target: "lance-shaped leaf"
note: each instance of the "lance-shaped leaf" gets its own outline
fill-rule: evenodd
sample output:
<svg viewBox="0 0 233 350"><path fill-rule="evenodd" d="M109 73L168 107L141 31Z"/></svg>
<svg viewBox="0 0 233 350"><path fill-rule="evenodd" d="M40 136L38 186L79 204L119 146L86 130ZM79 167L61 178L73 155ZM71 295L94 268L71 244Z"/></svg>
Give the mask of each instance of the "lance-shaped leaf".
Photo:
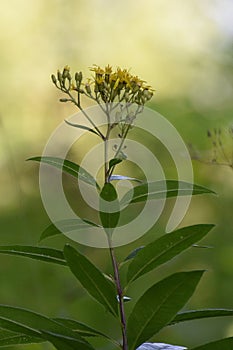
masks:
<svg viewBox="0 0 233 350"><path fill-rule="evenodd" d="M65 123L71 126L81 129L88 131L95 134L99 136L99 134L93 129L92 129L89 127L83 125L72 123L66 120L65 119Z"/></svg>
<svg viewBox="0 0 233 350"><path fill-rule="evenodd" d="M166 262L170 260L192 245L196 242L203 238L214 226L210 224L200 224L182 228L168 234L166 234L153 242L144 247L142 250L140 250L130 264L128 270L127 279L129 283L144 274Z"/></svg>
<svg viewBox="0 0 233 350"><path fill-rule="evenodd" d="M103 188L100 194L100 210L99 214L101 222L104 228L108 235L111 235L114 229L117 225L119 220L120 214L120 210L118 198L117 193L114 187L111 183L106 183L103 187Z"/></svg>
<svg viewBox="0 0 233 350"><path fill-rule="evenodd" d="M108 340L119 347L120 347L120 344L116 342L117 341L113 339L107 335L83 323L79 322L75 320L64 318L55 318L56 321L62 324L76 332L83 337L102 337Z"/></svg>
<svg viewBox="0 0 233 350"><path fill-rule="evenodd" d="M106 338L106 337L108 338L104 333L100 332L89 326L76 320L64 318L55 318L53 319L61 324L63 324L67 327L70 328L74 331L80 334L81 336L86 337L92 337L101 336Z"/></svg>
<svg viewBox="0 0 233 350"><path fill-rule="evenodd" d="M93 264L83 255L75 249L69 245L66 245L64 249L64 255L68 265L70 269L82 285L92 297L96 299L100 303L110 312L115 316L118 314L118 308L115 289L114 286L97 267Z"/></svg>
<svg viewBox="0 0 233 350"><path fill-rule="evenodd" d="M136 248L124 259L124 263L125 262L132 259L136 257L136 255L146 246L141 246Z"/></svg>
<svg viewBox="0 0 233 350"><path fill-rule="evenodd" d="M173 197L179 196L194 195L202 194L207 193L211 193L213 194L216 193L204 187L195 184L189 183L183 181L169 180L164 181L158 181L154 182L146 183L136 186L128 191L123 197L121 201L121 205L125 205L131 203L142 202L151 199L157 199Z"/></svg>
<svg viewBox="0 0 233 350"><path fill-rule="evenodd" d="M1 329L3 330L0 330L0 347L3 347L12 345L16 345L29 344L36 343L45 342L46 340L40 338L24 335L26 334L22 334L10 331L5 330Z"/></svg>
<svg viewBox="0 0 233 350"><path fill-rule="evenodd" d="M177 323L188 321L192 321L198 319L209 318L218 317L233 316L233 310L227 309L204 309L202 310L193 310L182 312L177 314L174 319L170 322L170 325L173 325Z"/></svg>
<svg viewBox="0 0 233 350"><path fill-rule="evenodd" d="M129 346L129 350L135 350L139 345L148 340L157 333L171 321L177 313L186 303L192 295L204 271L192 271L190 272L182 272L174 274L157 283L147 290L137 302L129 317L127 328Z"/></svg>
<svg viewBox="0 0 233 350"><path fill-rule="evenodd" d="M44 338L48 340L50 342L59 350L81 350L79 349L86 350L94 350L94 348L89 343L84 340L79 340L68 336L64 336L53 332L42 330L41 331L42 335L43 333Z"/></svg>
<svg viewBox="0 0 233 350"><path fill-rule="evenodd" d="M120 158L114 158L110 160L109 163L109 170L113 167L122 162L124 160Z"/></svg>
<svg viewBox="0 0 233 350"><path fill-rule="evenodd" d="M80 230L88 228L90 228L90 226L96 227L100 227L101 226L97 224L90 221L86 219L82 219L79 218L75 219L71 219L63 220L56 222L57 226L54 224L49 225L42 233L40 238L40 242L41 241L47 238L64 233L67 233L76 230Z"/></svg>
<svg viewBox="0 0 233 350"><path fill-rule="evenodd" d="M0 246L0 253L4 254L22 256L37 260L53 263L61 265L66 265L66 262L62 251L56 249L44 247L28 246L17 245L11 246Z"/></svg>
<svg viewBox="0 0 233 350"><path fill-rule="evenodd" d="M37 157L33 157L26 160L30 160L35 161L42 163L45 163L61 170L66 173L70 174L71 175L77 179L82 180L82 181L98 188L99 190L99 184L95 181L94 177L83 168L77 164L71 161L56 157L50 157L46 156L42 157L38 156Z"/></svg>
<svg viewBox="0 0 233 350"><path fill-rule="evenodd" d="M62 337L68 337L81 342L82 343L86 341L78 334L74 332L69 328L45 316L25 309L3 305L0 305L0 327L8 330L13 332L22 333L26 335L39 338L46 339L41 332L41 329L58 334Z"/></svg>
<svg viewBox="0 0 233 350"><path fill-rule="evenodd" d="M190 349L192 350L232 350L233 348L233 337L228 337L230 338L227 338L216 341L203 345Z"/></svg>

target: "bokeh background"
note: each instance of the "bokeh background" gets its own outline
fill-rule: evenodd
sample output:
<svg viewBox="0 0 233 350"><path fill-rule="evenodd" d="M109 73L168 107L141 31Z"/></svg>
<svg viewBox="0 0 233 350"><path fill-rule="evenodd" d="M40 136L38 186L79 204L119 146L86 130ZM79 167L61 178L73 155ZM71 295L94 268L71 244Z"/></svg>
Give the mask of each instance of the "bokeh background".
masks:
<svg viewBox="0 0 233 350"><path fill-rule="evenodd" d="M233 308L233 224L232 220L233 198L232 194L233 184L232 175L233 137L228 131L232 124L233 98L232 73L233 3L229 0L149 0L143 1L65 0L13 0L9 2L1 2L0 29L1 52L0 56L1 78L0 125L0 223L1 227L0 244L37 244L41 232L50 223L41 201L38 180L38 165L24 160L32 156L41 154L44 146L51 133L60 122L76 110L72 105L58 103L59 93L52 85L49 75L68 63L75 70L82 70L85 75L89 74L88 69L92 64L118 66L131 68L131 72L148 81L156 91L154 97L149 106L164 115L177 129L189 147L194 158L198 155L199 161L194 160L195 182L209 187L217 192L218 196L199 196L193 199L189 212L181 225L212 222L218 225L203 242L214 248L208 249L192 249L154 274L153 272L139 281L131 292L135 299L155 280L175 270L199 268L208 270L187 308L218 307ZM25 307L48 315L74 317L115 335L119 334L115 323L103 312L102 308L89 299L67 269L21 258L0 255L0 303ZM166 329L152 340L189 346L194 346L211 340L233 335L233 318L190 322ZM217 161L227 165L209 165L214 155L212 140L207 137L207 130L220 129L226 156L217 155ZM107 251L76 245L100 267L110 272ZM118 258L122 259L133 248L142 244L141 240L117 250ZM61 248L68 239L63 237L44 242L48 246ZM22 346L29 350L53 349L49 344ZM171 202L156 230L161 233ZM154 231L146 235L144 241L154 239ZM72 194L76 183L71 182L68 192ZM98 343L99 349L112 349L106 345ZM84 107L89 101L83 100ZM168 167L168 173L172 174L172 170Z"/></svg>

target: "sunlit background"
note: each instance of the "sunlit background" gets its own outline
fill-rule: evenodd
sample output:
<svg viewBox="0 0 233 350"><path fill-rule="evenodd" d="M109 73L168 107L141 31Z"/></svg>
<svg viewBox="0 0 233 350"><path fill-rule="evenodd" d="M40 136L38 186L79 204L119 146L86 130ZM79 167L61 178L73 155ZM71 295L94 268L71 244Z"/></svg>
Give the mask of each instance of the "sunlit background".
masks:
<svg viewBox="0 0 233 350"><path fill-rule="evenodd" d="M208 269L188 308L217 307L233 308L233 229L232 220L233 198L233 170L230 166L233 161L233 137L228 131L233 124L232 74L233 4L230 0L149 0L143 1L65 0L13 0L1 3L0 34L1 52L0 57L1 79L0 126L0 180L1 229L0 244L37 244L41 231L50 223L40 199L37 164L25 162L28 157L42 154L45 143L56 126L66 117L76 112L74 106L58 103L60 95L52 85L49 75L68 63L74 71L82 70L85 75L90 74L88 69L92 64L117 66L131 68L131 72L146 80L156 91L153 99L149 106L164 115L177 129L189 147L194 158L198 155L199 161L194 160L195 182L209 187L217 192L218 196L201 196L194 199L189 213L181 225L214 222L218 227L203 241L214 248L190 250L172 263L160 270L156 276L153 272L136 284L132 296L138 297L146 285L174 270L200 268ZM90 300L68 271L64 268L10 256L0 256L0 303L25 307L48 315L73 317L116 335L116 324L110 325L109 318L100 307ZM228 336L233 336L233 319L224 319L197 321L166 329L152 340L191 346ZM110 272L106 251L79 246L98 266ZM225 155L217 153L217 161L226 165L209 164L215 156L212 139L207 137L207 129L212 133L220 127ZM59 238L46 241L46 245L61 248L68 239ZM118 258L123 258L132 248L141 245L141 241L118 250ZM22 346L28 349L53 349L49 344ZM99 344L101 349L112 349ZM148 240L154 239L150 234Z"/></svg>

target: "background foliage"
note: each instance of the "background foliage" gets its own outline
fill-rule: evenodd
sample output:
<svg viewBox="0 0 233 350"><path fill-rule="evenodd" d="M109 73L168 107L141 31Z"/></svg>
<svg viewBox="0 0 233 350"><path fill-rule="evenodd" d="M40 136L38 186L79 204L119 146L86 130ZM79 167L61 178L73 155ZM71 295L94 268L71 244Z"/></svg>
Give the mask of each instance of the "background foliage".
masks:
<svg viewBox="0 0 233 350"><path fill-rule="evenodd" d="M25 159L40 154L51 132L65 117L76 112L74 107L57 103L59 96L50 82L50 75L56 67L62 67L67 63L78 70L85 70L94 63L101 65L109 63L115 66L132 67L132 72L146 79L157 90L150 106L168 118L176 127L186 142L198 149L203 160L208 161L212 159L212 143L206 135L207 129L220 128L227 129L232 122L232 84L229 77L232 72L231 55L232 30L230 14L232 7L231 1L191 1L148 0L144 2L91 0L87 1L41 0L14 0L9 3L1 3L1 51L0 160L0 204L1 244L35 244L49 221L41 203L38 182L38 168L32 163L24 163ZM181 226L204 222L215 222L218 226L203 242L215 248L206 250L195 249L188 251L172 263L178 270L184 268L207 268L208 272L202 280L198 289L188 306L192 308L205 307L232 307L233 247L232 224L232 168L209 165L194 160L195 182L207 186L219 193L218 197L194 197L189 211ZM92 303L83 290L65 268L15 257L1 256L0 271L1 280L0 301L4 304L26 307L51 316L72 316L99 328L108 326L108 315L102 316L102 308ZM198 333L194 322L175 326L162 332L156 340L193 346L203 343L215 333L216 339L233 335L232 319L198 321ZM81 250L95 263L102 268L111 271L106 251L80 246ZM153 150L159 154L169 177L176 175L173 167L159 143ZM152 284L155 276L151 273L138 282L136 297L143 293L143 286ZM73 197L75 183L69 185L64 176L64 181L69 199L76 207L77 213L81 208ZM45 243L49 246L62 247L66 239L59 237ZM29 350L50 349L49 345L28 345ZM160 270L156 278L165 276L170 270L171 264ZM232 139L226 138L227 152L231 157ZM76 147L69 156L77 161L82 154L76 154ZM124 247L118 250L119 257L123 258L126 251ZM159 231L166 219L165 214L157 226ZM148 233L146 239L151 242L155 238ZM85 153L86 144L84 139L81 152ZM140 243L132 243L132 249ZM170 203L166 209L168 215L170 208ZM109 329L109 333L113 333L115 329Z"/></svg>

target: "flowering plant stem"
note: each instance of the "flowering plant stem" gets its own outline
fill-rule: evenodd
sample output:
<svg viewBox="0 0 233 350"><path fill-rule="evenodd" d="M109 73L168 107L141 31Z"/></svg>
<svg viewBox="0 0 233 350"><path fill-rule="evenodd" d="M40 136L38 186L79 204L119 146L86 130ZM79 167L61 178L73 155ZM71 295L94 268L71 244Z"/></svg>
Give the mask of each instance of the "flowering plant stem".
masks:
<svg viewBox="0 0 233 350"><path fill-rule="evenodd" d="M118 300L119 306L120 317L122 336L122 350L127 350L128 348L127 341L126 324L126 320L124 307L123 292L121 285L121 284L118 265L115 254L114 249L112 246L111 239L112 238L108 237L109 250L112 264L114 273L114 279L116 287Z"/></svg>
<svg viewBox="0 0 233 350"><path fill-rule="evenodd" d="M108 241L109 250L114 276L114 280L116 288L117 296L119 307L120 319L122 335L122 350L127 350L128 348L127 344L126 321L125 312L124 307L123 292L121 285L118 263L115 254L114 248L112 245L111 235L107 235ZM107 103L106 105L107 127L106 135L104 141L104 167L105 171L104 172L105 184L110 182L110 176L111 176L108 159L108 146L111 129L112 129L110 119L109 109L109 105ZM119 153L123 145L124 140L127 135L129 128L127 128L127 131L122 139L119 147L116 153L117 154Z"/></svg>

